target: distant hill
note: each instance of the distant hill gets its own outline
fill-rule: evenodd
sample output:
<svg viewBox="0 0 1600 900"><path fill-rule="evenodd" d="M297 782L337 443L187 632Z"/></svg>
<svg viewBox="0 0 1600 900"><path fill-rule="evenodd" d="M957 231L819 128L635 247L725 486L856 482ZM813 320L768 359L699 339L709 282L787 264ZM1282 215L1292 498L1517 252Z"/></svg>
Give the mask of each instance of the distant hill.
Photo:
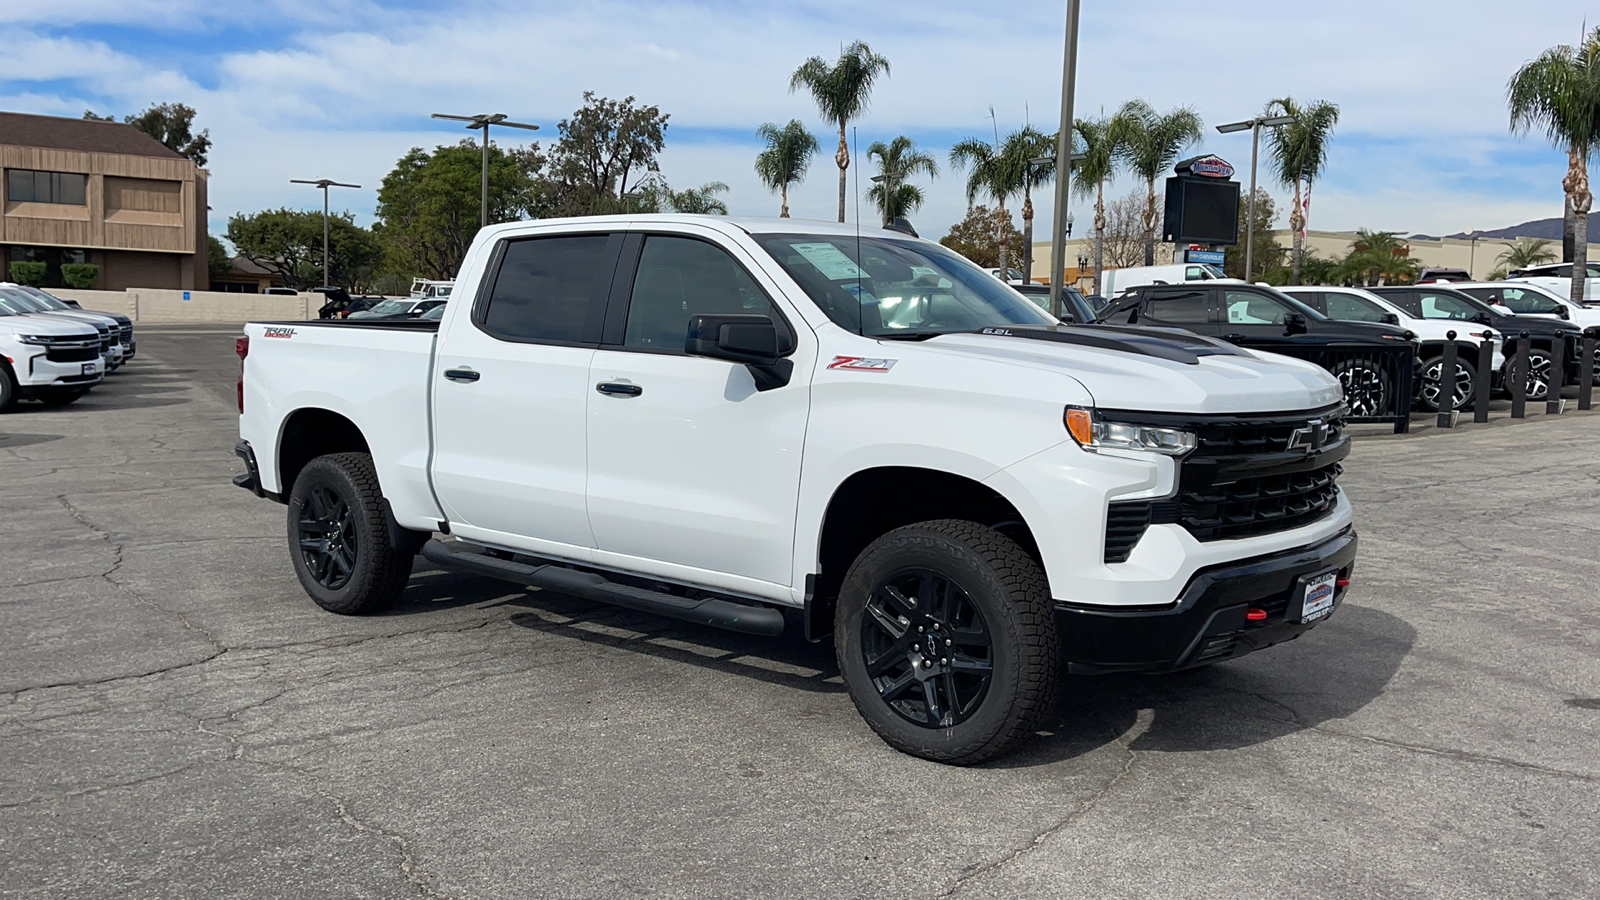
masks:
<svg viewBox="0 0 1600 900"><path fill-rule="evenodd" d="M1474 232L1480 238L1533 238L1554 240L1558 241L1562 239L1563 220L1558 217L1531 221L1506 228ZM1444 236L1453 239L1470 239L1474 233L1462 232ZM1412 238L1424 240L1437 240L1438 236L1415 234Z"/></svg>

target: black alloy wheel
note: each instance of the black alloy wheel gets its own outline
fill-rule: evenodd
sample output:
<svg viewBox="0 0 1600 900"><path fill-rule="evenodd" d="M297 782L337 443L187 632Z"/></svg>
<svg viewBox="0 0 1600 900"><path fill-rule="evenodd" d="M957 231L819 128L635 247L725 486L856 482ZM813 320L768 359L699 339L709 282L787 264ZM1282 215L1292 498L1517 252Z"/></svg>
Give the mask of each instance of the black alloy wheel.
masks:
<svg viewBox="0 0 1600 900"><path fill-rule="evenodd" d="M860 627L860 639L868 673L882 700L904 720L925 728L948 728L968 720L985 699L993 673L993 653L990 632L982 614L962 587L946 575L921 567L899 570L880 582L870 595Z"/></svg>
<svg viewBox="0 0 1600 900"><path fill-rule="evenodd" d="M1363 360L1348 360L1332 366L1331 373L1340 381L1351 416L1359 418L1383 416L1389 409L1388 395L1389 391L1389 377L1374 363Z"/></svg>
<svg viewBox="0 0 1600 900"><path fill-rule="evenodd" d="M346 585L354 571L359 547L359 541L350 504L327 485L319 484L311 488L298 518L299 550L307 570L318 584L331 591L337 591Z"/></svg>
<svg viewBox="0 0 1600 900"><path fill-rule="evenodd" d="M1430 412L1438 412L1441 407L1441 395L1445 389L1441 382L1443 357L1434 357L1423 364L1420 392L1420 397L1423 407ZM1476 375L1473 366L1458 358L1453 386L1453 405L1446 408L1452 410L1466 409L1472 402L1475 390Z"/></svg>

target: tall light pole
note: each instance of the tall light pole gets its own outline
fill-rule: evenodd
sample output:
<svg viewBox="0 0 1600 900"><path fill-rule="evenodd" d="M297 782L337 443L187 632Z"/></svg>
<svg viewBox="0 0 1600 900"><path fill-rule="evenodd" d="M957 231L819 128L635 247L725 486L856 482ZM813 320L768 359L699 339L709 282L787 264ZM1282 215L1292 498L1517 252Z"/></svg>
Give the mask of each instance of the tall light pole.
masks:
<svg viewBox="0 0 1600 900"><path fill-rule="evenodd" d="M1054 216L1057 224L1052 230L1051 267L1049 306L1051 314L1059 318L1063 308L1063 291L1062 284L1065 267L1065 237L1062 224L1068 208L1071 151L1074 122L1073 110L1078 41L1079 15L1079 0L1067 0L1061 115L1057 141Z"/></svg>
<svg viewBox="0 0 1600 900"><path fill-rule="evenodd" d="M331 286L329 271L330 262L329 249L329 199L328 188L335 186L349 188L360 188L360 185L340 183L328 179L308 180L291 179L290 183L313 185L322 189L324 196L323 231L323 286Z"/></svg>
<svg viewBox="0 0 1600 900"><path fill-rule="evenodd" d="M1244 281L1250 281L1253 262L1253 242L1255 197L1257 180L1259 138L1261 127L1276 127L1294 122L1295 118L1291 116L1276 116L1274 117L1258 117L1250 120L1217 126L1218 131L1225 134L1238 132L1248 129L1252 131L1252 145L1250 191L1247 200L1246 245L1245 252Z"/></svg>
<svg viewBox="0 0 1600 900"><path fill-rule="evenodd" d="M509 121L504 113L482 114L474 116L463 116L434 113L432 118L467 122L466 129L482 129L482 181L481 204L481 226L486 227L489 223L489 206L488 195L489 173L489 125L497 125L538 131L539 125Z"/></svg>

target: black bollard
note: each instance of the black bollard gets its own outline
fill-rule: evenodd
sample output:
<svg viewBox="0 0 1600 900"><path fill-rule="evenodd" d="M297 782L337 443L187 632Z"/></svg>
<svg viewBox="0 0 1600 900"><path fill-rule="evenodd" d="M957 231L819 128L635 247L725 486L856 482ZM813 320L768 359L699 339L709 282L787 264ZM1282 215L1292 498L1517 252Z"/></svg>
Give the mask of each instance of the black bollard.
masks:
<svg viewBox="0 0 1600 900"><path fill-rule="evenodd" d="M1456 410L1455 389L1459 350L1456 343L1457 333L1453 329L1446 334L1447 342L1443 349L1438 382L1439 386L1437 428L1453 428L1459 415Z"/></svg>
<svg viewBox="0 0 1600 900"><path fill-rule="evenodd" d="M1515 349L1510 360L1509 371L1511 399L1511 419L1522 419L1526 416L1527 364L1528 332L1524 331L1515 341Z"/></svg>
<svg viewBox="0 0 1600 900"><path fill-rule="evenodd" d="M1474 423L1480 424L1487 423L1489 419L1489 401L1492 376L1494 372L1493 359L1495 344L1495 336L1491 329L1485 329L1482 333L1482 342L1479 349L1478 376L1475 386L1476 391L1474 399Z"/></svg>
<svg viewBox="0 0 1600 900"><path fill-rule="evenodd" d="M1566 341L1566 332L1562 329L1558 329L1553 343L1546 408L1546 415L1558 415L1563 412L1564 402L1561 395L1565 380L1564 360Z"/></svg>
<svg viewBox="0 0 1600 900"><path fill-rule="evenodd" d="M1578 406L1580 410L1589 410L1592 406L1592 395L1594 368L1598 361L1596 359L1597 341L1595 333L1597 328L1584 329L1581 344L1582 360L1580 364Z"/></svg>

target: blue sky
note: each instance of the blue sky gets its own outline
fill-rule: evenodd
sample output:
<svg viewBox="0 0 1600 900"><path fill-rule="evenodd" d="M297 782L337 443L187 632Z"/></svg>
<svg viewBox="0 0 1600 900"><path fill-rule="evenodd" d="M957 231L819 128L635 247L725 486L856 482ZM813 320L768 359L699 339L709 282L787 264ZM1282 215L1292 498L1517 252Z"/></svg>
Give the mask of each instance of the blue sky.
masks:
<svg viewBox="0 0 1600 900"><path fill-rule="evenodd" d="M205 0L0 0L8 63L0 72L0 109L77 116L86 108L122 115L168 99L194 105L216 144L211 157L211 230L220 233L232 213L279 206L318 208L319 194L288 179L327 177L364 185L335 199L369 223L379 181L408 148L457 141L466 132L428 119L429 112L498 112L545 126L536 139L547 145L586 89L617 99L630 94L671 114L662 174L676 187L724 180L734 213L774 215L779 203L752 174L756 125L799 118L816 132L825 149L790 202L797 217L833 218L837 186L830 131L806 96L787 91L788 74L808 55L833 57L843 42L864 39L893 63L858 128L859 146L904 133L941 158L941 172L915 222L925 235L938 237L965 212L964 179L942 162L955 139L992 136L991 104L1002 133L1029 121L1051 131L1059 102L1064 2L817 2L464 0L457 3L303 0L221 3ZM1273 96L1331 99L1343 108L1325 179L1316 188L1311 227L1439 233L1498 227L1560 213L1564 156L1539 138L1508 134L1503 85L1515 68L1548 46L1577 39L1587 10L1573 0L1525 0L1514 7L1483 0L1287 4L1279 0L1235 0L1225 5L1128 0L1084 5L1077 108L1081 117L1141 96L1160 109L1192 104L1209 127L1201 149L1225 156L1247 177L1249 135L1219 135L1209 126L1251 116ZM1111 188L1119 196L1136 187L1125 177Z"/></svg>

